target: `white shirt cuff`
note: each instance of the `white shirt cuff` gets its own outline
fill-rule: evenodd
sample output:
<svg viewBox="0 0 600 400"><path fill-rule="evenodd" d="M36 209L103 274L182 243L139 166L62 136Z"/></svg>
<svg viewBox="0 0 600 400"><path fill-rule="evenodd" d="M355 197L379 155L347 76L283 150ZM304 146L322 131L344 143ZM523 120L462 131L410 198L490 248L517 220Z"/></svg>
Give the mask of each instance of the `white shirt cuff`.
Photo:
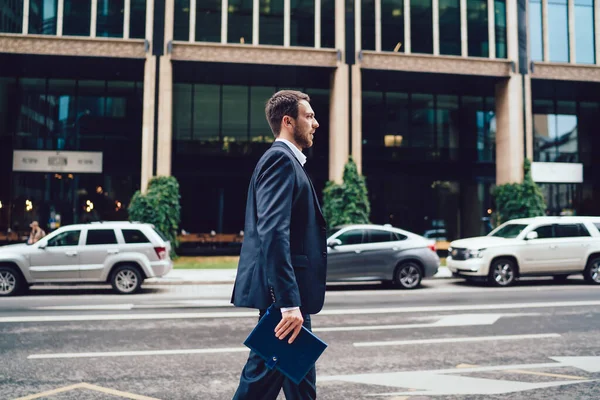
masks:
<svg viewBox="0 0 600 400"><path fill-rule="evenodd" d="M282 307L281 310L282 313L285 312L299 309L301 307L290 307L288 308Z"/></svg>

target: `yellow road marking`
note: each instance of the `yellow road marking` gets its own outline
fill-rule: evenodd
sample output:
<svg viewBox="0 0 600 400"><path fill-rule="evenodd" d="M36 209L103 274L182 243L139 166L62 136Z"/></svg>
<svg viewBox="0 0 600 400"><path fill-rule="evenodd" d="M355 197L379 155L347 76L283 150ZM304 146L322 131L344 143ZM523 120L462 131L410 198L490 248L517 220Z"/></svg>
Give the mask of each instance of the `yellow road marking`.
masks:
<svg viewBox="0 0 600 400"><path fill-rule="evenodd" d="M564 379L577 380L587 380L590 378L586 377L583 377L568 375L557 374L541 372L532 371L524 370L508 370L504 372L516 373L534 375L553 377Z"/></svg>
<svg viewBox="0 0 600 400"><path fill-rule="evenodd" d="M40 393L27 396L16 399L14 400L32 400L57 394L60 393L69 391L80 388L82 384L76 384L74 385L66 386L64 387Z"/></svg>
<svg viewBox="0 0 600 400"><path fill-rule="evenodd" d="M57 394L77 389L85 389L99 392L109 394L120 397L133 400L161 400L159 399L150 397L116 390L86 383L77 384L63 387L41 393L31 395L24 397L19 398L14 400L32 400Z"/></svg>

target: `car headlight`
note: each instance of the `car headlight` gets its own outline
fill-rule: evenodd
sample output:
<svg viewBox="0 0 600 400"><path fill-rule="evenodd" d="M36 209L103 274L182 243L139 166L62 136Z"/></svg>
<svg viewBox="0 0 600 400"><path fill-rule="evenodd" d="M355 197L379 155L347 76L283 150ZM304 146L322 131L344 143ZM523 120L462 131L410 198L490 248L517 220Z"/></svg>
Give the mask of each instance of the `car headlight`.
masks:
<svg viewBox="0 0 600 400"><path fill-rule="evenodd" d="M469 259L474 258L483 258L485 249L484 247L483 249L471 250L468 251L468 257Z"/></svg>

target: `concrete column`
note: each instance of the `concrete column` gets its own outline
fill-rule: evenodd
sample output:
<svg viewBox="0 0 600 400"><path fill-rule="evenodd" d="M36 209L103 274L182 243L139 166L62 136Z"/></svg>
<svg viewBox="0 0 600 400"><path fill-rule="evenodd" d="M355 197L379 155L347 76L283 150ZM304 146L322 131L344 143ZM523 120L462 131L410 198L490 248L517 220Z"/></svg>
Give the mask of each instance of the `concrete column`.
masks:
<svg viewBox="0 0 600 400"><path fill-rule="evenodd" d="M157 159L157 176L171 176L172 129L173 84L173 76L171 56L167 48L169 42L173 40L174 10L174 0L166 0L165 5L165 24L164 55L160 57L159 98L158 112Z"/></svg>
<svg viewBox="0 0 600 400"><path fill-rule="evenodd" d="M362 78L360 64L355 64L351 66L352 78L352 126L352 155L357 165L358 172L362 174Z"/></svg>
<svg viewBox="0 0 600 400"><path fill-rule="evenodd" d="M315 0L315 23L314 21L315 29L315 48L321 48L321 11L322 7L321 0Z"/></svg>
<svg viewBox="0 0 600 400"><path fill-rule="evenodd" d="M284 46L289 48L290 44L290 39L291 17L291 0L284 0Z"/></svg>
<svg viewBox="0 0 600 400"><path fill-rule="evenodd" d="M488 20L488 32L489 54L489 59L496 59L496 50L495 27L495 0L487 0Z"/></svg>
<svg viewBox="0 0 600 400"><path fill-rule="evenodd" d="M461 31L461 56L466 57L468 56L468 41L467 22L468 24L467 15L467 0L460 0L460 9ZM511 1L513 0L507 0L507 3ZM508 3L507 6L508 8Z"/></svg>
<svg viewBox="0 0 600 400"><path fill-rule="evenodd" d="M548 18L548 0L542 0L542 31L543 53L543 61L547 62L550 61L549 50L549 41Z"/></svg>
<svg viewBox="0 0 600 400"><path fill-rule="evenodd" d="M252 45L259 45L260 24L259 26L260 16L260 0L253 0L252 22Z"/></svg>
<svg viewBox="0 0 600 400"><path fill-rule="evenodd" d="M375 51L381 51L382 41L382 35L381 12L381 0L375 0Z"/></svg>
<svg viewBox="0 0 600 400"><path fill-rule="evenodd" d="M568 40L569 44L569 62L573 65L576 61L576 50L575 27L575 7L574 0L568 0L568 32L569 36Z"/></svg>
<svg viewBox="0 0 600 400"><path fill-rule="evenodd" d="M433 36L433 55L440 55L440 47L439 24L439 0L432 0L432 14ZM490 1L492 0L488 0L488 2Z"/></svg>
<svg viewBox="0 0 600 400"><path fill-rule="evenodd" d="M190 0L190 6L189 27L190 27L189 34L189 41L193 43L194 41L195 43L196 29L196 8L197 10L196 0Z"/></svg>
<svg viewBox="0 0 600 400"><path fill-rule="evenodd" d="M410 0L405 0L404 3L404 46L406 55L411 53L411 13Z"/></svg>
<svg viewBox="0 0 600 400"><path fill-rule="evenodd" d="M123 38L125 39L129 39L130 35L130 22L131 4L131 0L125 0L124 5L124 11L123 32Z"/></svg>
<svg viewBox="0 0 600 400"><path fill-rule="evenodd" d="M524 146L522 104L523 88L521 82L521 76L516 74L496 85L496 118L497 122L496 143L496 182L498 185L506 183L521 182L523 178Z"/></svg>
<svg viewBox="0 0 600 400"><path fill-rule="evenodd" d="M228 0L222 0L221 23L221 43L225 44L227 42L228 20Z"/></svg>
<svg viewBox="0 0 600 400"><path fill-rule="evenodd" d="M97 36L97 16L98 0L93 0L91 1L90 32L90 36L93 38Z"/></svg>
<svg viewBox="0 0 600 400"><path fill-rule="evenodd" d="M28 0L24 0L23 5L23 10L22 29L22 33L24 34L28 34L28 25L29 15L30 1Z"/></svg>
<svg viewBox="0 0 600 400"><path fill-rule="evenodd" d="M329 144L329 179L338 183L342 182L344 166L348 160L349 150L349 145L348 134L349 130L348 117L348 98L349 64L340 63L333 73L330 100L330 121Z"/></svg>
<svg viewBox="0 0 600 400"><path fill-rule="evenodd" d="M534 136L533 131L533 124L532 103L531 80L530 75L525 75L525 83L524 87L525 95L524 97L525 101L525 132L526 150L525 152L528 159L533 161L534 152L533 145L533 140Z"/></svg>
<svg viewBox="0 0 600 400"><path fill-rule="evenodd" d="M63 34L64 11L64 0L58 0L57 3L57 36L62 36Z"/></svg>
<svg viewBox="0 0 600 400"><path fill-rule="evenodd" d="M144 73L143 112L142 139L142 157L141 178L140 187L142 192L146 191L149 180L153 176L154 148L154 124L156 64L156 57L152 56L152 51L150 48L146 54ZM146 19L146 40L152 43L153 30L154 0L147 0Z"/></svg>
<svg viewBox="0 0 600 400"><path fill-rule="evenodd" d="M332 74L330 100L329 165L329 179L338 183L342 183L343 172L344 166L348 159L349 151L349 142L348 138L349 130L349 106L349 66L344 63L345 55L345 0L335 0L335 42L339 57L336 69Z"/></svg>

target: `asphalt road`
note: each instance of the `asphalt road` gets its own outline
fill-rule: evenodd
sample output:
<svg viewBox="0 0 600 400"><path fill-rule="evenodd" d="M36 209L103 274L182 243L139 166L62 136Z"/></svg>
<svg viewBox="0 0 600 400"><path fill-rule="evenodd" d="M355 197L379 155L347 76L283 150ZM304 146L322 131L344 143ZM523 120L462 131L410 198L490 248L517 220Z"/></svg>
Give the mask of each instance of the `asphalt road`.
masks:
<svg viewBox="0 0 600 400"><path fill-rule="evenodd" d="M455 280L424 281L425 288L413 291L386 290L374 285L340 286L329 287L324 312L312 317L314 330L329 346L317 364L319 399L579 399L600 399L600 287L586 285L576 278L561 286L545 280L521 282L517 287L504 289L467 285ZM86 400L91 399L216 399L231 399L248 352L242 343L255 324L257 313L247 309L237 309L227 305L231 289L230 285L149 287L136 296L116 296L104 288L44 288L32 290L27 296L0 300L0 399Z"/></svg>

